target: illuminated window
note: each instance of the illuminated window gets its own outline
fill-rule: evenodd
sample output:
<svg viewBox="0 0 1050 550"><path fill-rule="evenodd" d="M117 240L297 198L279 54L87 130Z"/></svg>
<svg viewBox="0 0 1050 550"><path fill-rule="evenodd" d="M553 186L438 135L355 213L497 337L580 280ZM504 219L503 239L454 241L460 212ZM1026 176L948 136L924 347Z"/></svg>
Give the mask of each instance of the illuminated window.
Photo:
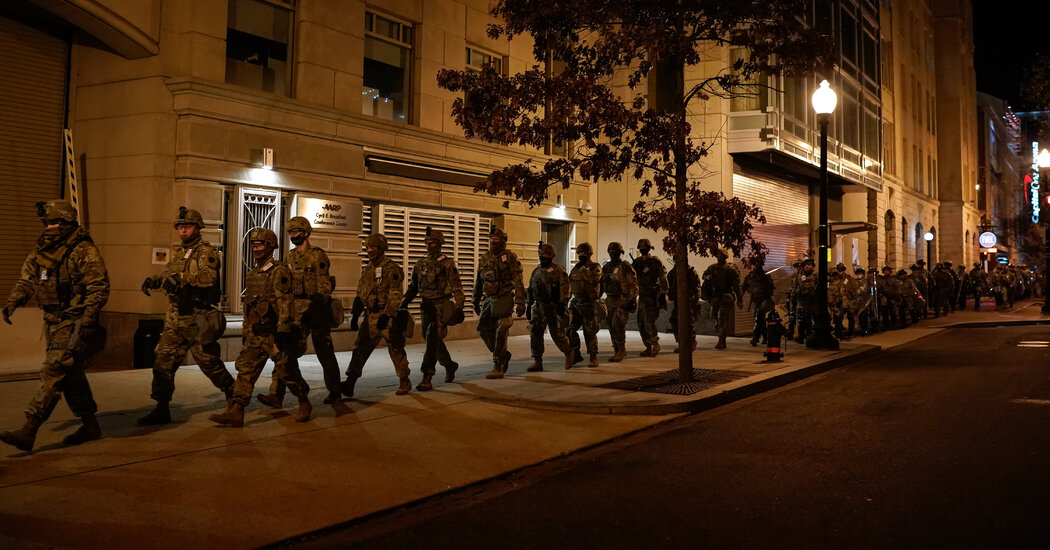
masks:
<svg viewBox="0 0 1050 550"><path fill-rule="evenodd" d="M290 95L292 33L294 17L294 0L229 0L226 54L226 83L286 96Z"/></svg>
<svg viewBox="0 0 1050 550"><path fill-rule="evenodd" d="M410 71L412 55L413 27L409 24L371 12L366 12L365 27L365 51L362 99L362 112L367 115L402 122L408 122L407 116L410 94Z"/></svg>

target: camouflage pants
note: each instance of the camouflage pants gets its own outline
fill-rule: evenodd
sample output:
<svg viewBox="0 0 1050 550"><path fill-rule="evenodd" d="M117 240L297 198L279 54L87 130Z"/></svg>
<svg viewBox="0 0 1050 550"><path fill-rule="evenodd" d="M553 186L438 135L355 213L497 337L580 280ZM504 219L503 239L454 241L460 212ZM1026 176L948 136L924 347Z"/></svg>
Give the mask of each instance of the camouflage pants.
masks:
<svg viewBox="0 0 1050 550"><path fill-rule="evenodd" d="M730 315L734 302L732 295L723 295L713 299L711 303L712 305L712 316L715 322L715 328L719 339L724 339L727 335L730 322Z"/></svg>
<svg viewBox="0 0 1050 550"><path fill-rule="evenodd" d="M565 355L571 353L572 349L565 333L566 319L556 311L561 306L537 303L533 306L532 317L530 324L530 340L532 357L538 359L542 358L544 351L544 332L548 330L558 350Z"/></svg>
<svg viewBox="0 0 1050 550"><path fill-rule="evenodd" d="M497 317L492 314L490 301L487 297L482 308L477 327L478 332L484 343L493 355L494 370L501 369L506 372L511 355L507 348L507 339L514 320L512 316L502 317Z"/></svg>
<svg viewBox="0 0 1050 550"><path fill-rule="evenodd" d="M696 331L695 324L698 318L697 313L699 310L699 304L695 304L690 309L689 315L692 322L690 324L688 328L690 335L690 339L694 348L696 341ZM677 301L670 312L670 320L671 330L674 336L676 342L679 342L678 319L678 312Z"/></svg>
<svg viewBox="0 0 1050 550"><path fill-rule="evenodd" d="M442 302L447 302L446 299L432 301L424 299L421 305L421 313L422 331L426 345L420 369L424 375L434 376L436 369L436 364L439 363L447 369L455 364L444 342L447 332L447 326L440 323L438 305Z"/></svg>
<svg viewBox="0 0 1050 550"><path fill-rule="evenodd" d="M290 359L298 366L298 358L304 354L307 348L307 336L311 339L317 358L321 365L325 387L330 393L338 394L340 390L341 375L334 349L330 327L323 325L317 325L294 332L298 341L295 352ZM285 387L274 370L269 391L282 399L285 394Z"/></svg>
<svg viewBox="0 0 1050 550"><path fill-rule="evenodd" d="M63 359L66 354L75 325L75 320L68 319L57 322L45 321L46 352L40 375L40 386L26 409L26 415L45 420L49 417L62 395L73 413L78 417L90 416L97 412L97 407L84 371L92 358L75 353L69 358Z"/></svg>
<svg viewBox="0 0 1050 550"><path fill-rule="evenodd" d="M611 339L615 352L625 348L626 331L626 327L629 322L629 313L627 308L629 300L621 296L615 296L606 298L606 305L607 309L606 322L609 329Z"/></svg>
<svg viewBox="0 0 1050 550"><path fill-rule="evenodd" d="M761 297L757 298L753 298L752 303L754 310L755 323L753 327L752 342L765 341L766 328L766 318L769 312L774 309L774 303L771 297Z"/></svg>
<svg viewBox="0 0 1050 550"><path fill-rule="evenodd" d="M598 354L597 333L600 328L600 322L595 311L595 306L593 302L586 303L574 303L571 309L571 321L567 329L567 334L570 351L580 352L581 343L578 332L582 327L587 353L592 358L596 358Z"/></svg>
<svg viewBox="0 0 1050 550"><path fill-rule="evenodd" d="M365 365L371 354L381 342L386 342L389 356L393 364L396 373L399 378L407 378L410 373L407 356L404 349L404 343L402 338L392 339L390 332L390 326L393 322L393 318L388 319L387 327L381 330L375 326L381 314L373 313L365 313L357 335L351 359L346 371L347 379L355 381L361 377Z"/></svg>
<svg viewBox="0 0 1050 550"><path fill-rule="evenodd" d="M643 343L647 349L657 345L659 340L656 323L660 310L657 298L646 298L639 298L637 306L637 322L640 335Z"/></svg>
<svg viewBox="0 0 1050 550"><path fill-rule="evenodd" d="M175 375L187 352L191 353L201 370L209 379L216 388L225 393L232 391L234 384L234 380L221 359L220 345L216 342L203 345L198 344L198 328L193 316L175 316L170 314L165 320L164 329L155 351L151 396L152 400L167 402L171 400L175 387Z"/></svg>
<svg viewBox="0 0 1050 550"><path fill-rule="evenodd" d="M238 373L235 383L233 401L245 407L250 401L254 387L268 358L274 361L274 372L295 396L305 398L309 391L309 387L303 378L296 362L292 359L293 353L276 345L274 335L259 335L248 333L243 340L243 345L236 359L235 366ZM294 345L293 341L287 345Z"/></svg>

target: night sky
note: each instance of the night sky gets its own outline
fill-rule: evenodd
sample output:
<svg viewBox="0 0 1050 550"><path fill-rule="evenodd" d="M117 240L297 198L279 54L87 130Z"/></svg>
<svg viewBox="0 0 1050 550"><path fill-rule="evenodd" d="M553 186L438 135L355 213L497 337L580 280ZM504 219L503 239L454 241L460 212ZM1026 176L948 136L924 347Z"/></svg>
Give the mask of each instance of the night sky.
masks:
<svg viewBox="0 0 1050 550"><path fill-rule="evenodd" d="M1006 100L1016 112L1031 109L1020 96L1020 71L1033 60L1035 52L1050 53L1050 21L1046 20L1048 10L1041 0L1033 4L1043 6L1035 10L1025 10L1025 2L1009 2L986 0L973 0L974 15L975 64L977 83L977 90Z"/></svg>

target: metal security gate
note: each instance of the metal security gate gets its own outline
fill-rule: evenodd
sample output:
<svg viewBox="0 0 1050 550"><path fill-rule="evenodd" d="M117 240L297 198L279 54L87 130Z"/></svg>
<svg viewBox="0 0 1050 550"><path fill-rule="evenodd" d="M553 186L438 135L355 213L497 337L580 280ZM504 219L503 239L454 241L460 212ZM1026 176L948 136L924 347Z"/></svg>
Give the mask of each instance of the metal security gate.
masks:
<svg viewBox="0 0 1050 550"><path fill-rule="evenodd" d="M757 204L766 218L766 224L756 226L753 232L754 239L765 244L769 251L765 263L765 270L773 277L775 285L774 297L778 304L784 303L794 271L791 264L805 256L810 247L809 204L808 188L797 184L739 174L733 174L734 195L749 204ZM735 330L738 335L749 332L753 324L753 316L748 312L736 316Z"/></svg>
<svg viewBox="0 0 1050 550"><path fill-rule="evenodd" d="M238 245L229 247L236 256L230 263L230 269L236 269L236 284L228 293L231 310L238 313L242 312L242 293L247 272L253 267L253 261L250 242L248 236L251 230L261 227L271 229L278 237L279 250L281 241L281 192L277 190L238 187L237 227Z"/></svg>
<svg viewBox="0 0 1050 550"><path fill-rule="evenodd" d="M70 44L67 40L0 16L0 48L4 53L0 66L0 184L0 286L6 293L17 279L26 256L33 250L41 228L34 204L38 201L56 198L62 196L63 166L63 130L65 121Z"/></svg>

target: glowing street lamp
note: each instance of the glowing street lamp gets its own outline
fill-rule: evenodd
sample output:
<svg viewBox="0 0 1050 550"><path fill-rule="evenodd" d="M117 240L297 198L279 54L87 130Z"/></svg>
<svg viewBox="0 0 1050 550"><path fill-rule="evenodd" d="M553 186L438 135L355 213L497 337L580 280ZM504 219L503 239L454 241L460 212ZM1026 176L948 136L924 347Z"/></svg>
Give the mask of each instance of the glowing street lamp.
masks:
<svg viewBox="0 0 1050 550"><path fill-rule="evenodd" d="M812 96L812 105L817 117L820 128L820 168L818 240L819 244L817 261L818 273L816 304L813 333L806 339L806 347L812 349L824 349L835 350L839 349L839 343L832 332L830 314L828 308L828 184L828 143L828 127L831 116L837 104L837 94L831 89L827 80L823 80Z"/></svg>

